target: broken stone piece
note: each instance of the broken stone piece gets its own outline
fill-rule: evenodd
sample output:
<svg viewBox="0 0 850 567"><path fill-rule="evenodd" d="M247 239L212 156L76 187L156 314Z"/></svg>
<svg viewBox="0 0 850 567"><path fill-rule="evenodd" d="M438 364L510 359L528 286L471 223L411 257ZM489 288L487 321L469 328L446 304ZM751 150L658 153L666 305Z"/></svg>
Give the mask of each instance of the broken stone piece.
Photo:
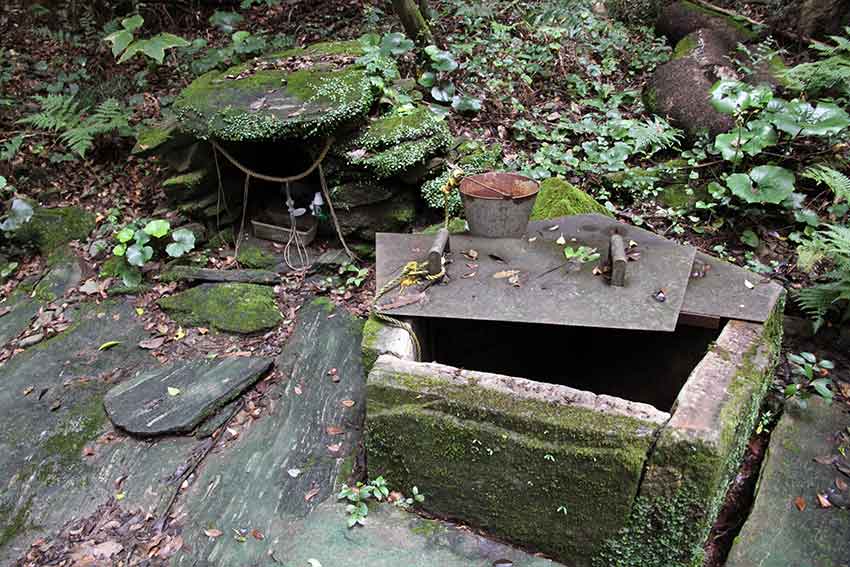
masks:
<svg viewBox="0 0 850 567"><path fill-rule="evenodd" d="M237 397L259 379L272 364L272 358L231 358L216 360L202 359L177 362L157 369L144 372L110 390L104 398L104 405L109 418L115 426L132 434L142 436L189 433L215 411Z"/></svg>

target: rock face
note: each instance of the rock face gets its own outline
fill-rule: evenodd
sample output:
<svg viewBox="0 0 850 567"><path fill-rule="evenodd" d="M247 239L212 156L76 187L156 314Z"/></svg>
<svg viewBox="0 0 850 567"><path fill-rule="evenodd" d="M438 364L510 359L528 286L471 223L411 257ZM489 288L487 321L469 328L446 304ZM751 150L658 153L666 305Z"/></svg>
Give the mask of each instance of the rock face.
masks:
<svg viewBox="0 0 850 567"><path fill-rule="evenodd" d="M850 552L850 492L846 488L850 478L835 466L850 467L850 460L839 454L839 434L850 422L847 415L838 404L827 405L815 397L804 411L794 406L787 409L772 434L770 446L761 473L754 507L731 552L727 563L728 567L808 565L815 567L841 567L847 564ZM822 493L834 506L828 509L821 508L816 498ZM806 505L801 511L795 502L798 497L803 499ZM837 480L843 479L845 490L839 490Z"/></svg>
<svg viewBox="0 0 850 567"><path fill-rule="evenodd" d="M104 405L109 418L116 427L138 436L190 433L204 420L256 382L272 364L272 358L229 358L225 359L179 361L161 368L145 372L111 389L104 398Z"/></svg>
<svg viewBox="0 0 850 567"><path fill-rule="evenodd" d="M656 31L667 38L673 46L686 36L700 29L710 30L716 35L723 37L724 41L733 45L745 42L755 38L755 34L750 30L730 17L712 11L697 4L685 0L671 3L660 10L656 24Z"/></svg>
<svg viewBox="0 0 850 567"><path fill-rule="evenodd" d="M254 284L226 283L222 284L203 284L185 291L160 299L159 305L181 323L187 325L209 325L219 330L238 333L251 333L272 328L279 324L282 318L275 302L274 290L266 286Z"/></svg>

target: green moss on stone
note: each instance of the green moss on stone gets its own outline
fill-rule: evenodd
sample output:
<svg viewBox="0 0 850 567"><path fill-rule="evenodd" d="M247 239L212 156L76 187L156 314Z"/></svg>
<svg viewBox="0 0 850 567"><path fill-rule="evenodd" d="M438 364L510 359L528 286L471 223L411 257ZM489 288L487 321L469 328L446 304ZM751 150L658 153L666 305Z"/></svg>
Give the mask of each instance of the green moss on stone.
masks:
<svg viewBox="0 0 850 567"><path fill-rule="evenodd" d="M784 301L779 301L772 315L765 324L762 339L743 355L738 372L726 390L727 394L719 416L719 439L709 442L690 435L687 431L667 427L662 430L650 457L641 489L628 523L615 537L608 540L593 562L598 567L700 567L703 560L703 544L724 500L730 481L737 471L748 441L755 427L761 405L771 381L781 342Z"/></svg>
<svg viewBox="0 0 850 567"><path fill-rule="evenodd" d="M688 56L697 47L697 43L692 35L688 35L678 42L673 50L672 59L679 59Z"/></svg>
<svg viewBox="0 0 850 567"><path fill-rule="evenodd" d="M394 112L380 118L371 123L365 132L355 140L354 146L370 150L390 147L402 142L437 136L445 138L450 136L450 132L444 120L423 106L404 113Z"/></svg>
<svg viewBox="0 0 850 567"><path fill-rule="evenodd" d="M25 505L15 510L11 504L0 507L0 537L0 549L28 529L27 528L32 501L30 498Z"/></svg>
<svg viewBox="0 0 850 567"><path fill-rule="evenodd" d="M451 146L452 138L447 130L438 132L431 136L426 138L402 142L374 154L368 153L363 157L356 157L350 151L347 155L351 165L365 168L381 179L401 174L416 165L425 162L428 158L445 151Z"/></svg>
<svg viewBox="0 0 850 567"><path fill-rule="evenodd" d="M576 188L561 178L551 178L542 182L531 216L531 220L543 220L571 215L594 213L612 216L611 212L589 195Z"/></svg>
<svg viewBox="0 0 850 567"><path fill-rule="evenodd" d="M77 207L68 207L48 209L39 207L35 209L32 219L18 230L15 234L15 241L24 244L30 244L38 248L42 255L49 256L60 249L66 244L75 240L85 240L95 227L95 215Z"/></svg>
<svg viewBox="0 0 850 567"><path fill-rule="evenodd" d="M734 18L687 0L679 0L681 5L691 11L705 14L722 22L740 33L745 39L750 40L756 39L757 35L754 31L740 21Z"/></svg>
<svg viewBox="0 0 850 567"><path fill-rule="evenodd" d="M171 177L164 181L162 185L163 189L193 189L202 184L210 172L206 169L202 169Z"/></svg>
<svg viewBox="0 0 850 567"><path fill-rule="evenodd" d="M363 366L367 375L370 372L379 355L375 347L378 339L378 334L385 325L372 315L366 321L363 327L363 336L361 346L361 351L363 359Z"/></svg>
<svg viewBox="0 0 850 567"><path fill-rule="evenodd" d="M319 307L323 309L328 313L332 313L336 309L336 305L327 297L315 297L311 302L312 305Z"/></svg>
<svg viewBox="0 0 850 567"><path fill-rule="evenodd" d="M267 140L288 137L305 137L328 133L344 123L365 115L371 107L375 97L365 68L353 63L339 69L329 69L321 60L321 56L330 54L359 56L363 51L358 42L344 42L340 44L317 45L306 49L296 49L274 54L219 72L213 71L198 78L180 94L174 105L176 114L185 127L204 137L210 136L229 141ZM275 68L269 69L256 67L265 63L273 64L295 57L305 59L316 58L316 67L289 72ZM229 78L241 75L246 75L239 79ZM260 108L253 107L259 101Z"/></svg>
<svg viewBox="0 0 850 567"><path fill-rule="evenodd" d="M266 269L273 268L277 263L277 258L271 253L262 247L252 242L247 242L240 246L237 260L243 267L258 269Z"/></svg>
<svg viewBox="0 0 850 567"><path fill-rule="evenodd" d="M685 183L678 183L664 187L656 198L659 203L669 208L689 210L694 208L697 202L707 200L709 196L707 189L704 187L692 188Z"/></svg>
<svg viewBox="0 0 850 567"><path fill-rule="evenodd" d="M168 124L166 125L159 125L143 128L137 133L136 143L131 153L135 155L140 154L147 154L152 152L170 140L176 128L175 124Z"/></svg>
<svg viewBox="0 0 850 567"><path fill-rule="evenodd" d="M186 325L209 325L219 330L238 333L251 333L275 327L280 323L282 317L276 304L273 289L263 285L234 283L223 284L203 284L172 296L160 299L158 303L162 308L170 313L175 320Z"/></svg>

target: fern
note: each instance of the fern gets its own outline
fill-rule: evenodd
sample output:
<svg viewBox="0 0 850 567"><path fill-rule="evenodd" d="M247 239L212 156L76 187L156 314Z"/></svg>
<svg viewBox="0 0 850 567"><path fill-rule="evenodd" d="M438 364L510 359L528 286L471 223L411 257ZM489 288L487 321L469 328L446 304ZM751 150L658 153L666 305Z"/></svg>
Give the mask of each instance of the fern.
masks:
<svg viewBox="0 0 850 567"><path fill-rule="evenodd" d="M815 320L816 329L821 326L830 310L839 310L843 320L850 318L850 226L831 225L810 243L806 248L812 248L830 260L835 268L823 275L826 281L800 291L796 295L796 299L802 310Z"/></svg>
<svg viewBox="0 0 850 567"><path fill-rule="evenodd" d="M802 176L826 185L832 190L835 195L835 201L850 201L850 177L831 167L824 165L815 165L805 170L802 174Z"/></svg>
<svg viewBox="0 0 850 567"><path fill-rule="evenodd" d="M83 119L82 115L89 110L80 106L73 96L62 95L35 96L42 109L37 113L20 120L19 123L30 124L39 129L60 132L59 138L72 151L83 157L93 147L96 136L118 130L122 132L129 127L129 112L121 103L114 99L109 99L97 106L91 114Z"/></svg>
<svg viewBox="0 0 850 567"><path fill-rule="evenodd" d="M831 36L834 45L815 42L812 46L824 59L808 63L800 64L786 71L785 76L793 87L800 91L812 94L818 94L833 90L846 96L850 96L850 39L838 36ZM850 27L845 27L845 33L850 37Z"/></svg>
<svg viewBox="0 0 850 567"><path fill-rule="evenodd" d="M67 130L60 135L60 139L74 152L85 158L86 152L93 147L94 138L98 135L105 134L117 130L121 131L128 127L128 112L116 99L108 99L99 105L92 114L85 119L76 127Z"/></svg>
<svg viewBox="0 0 850 567"><path fill-rule="evenodd" d="M50 94L46 96L38 96L34 97L39 103L41 108L40 112L19 120L18 123L32 125L39 129L52 131L65 130L75 127L79 124L81 111L77 102L72 95Z"/></svg>
<svg viewBox="0 0 850 567"><path fill-rule="evenodd" d="M656 115L652 120L636 121L630 126L628 134L633 140L633 146L636 153L642 153L648 156L660 150L676 147L681 139L682 135L682 131L677 129L672 126L664 119Z"/></svg>

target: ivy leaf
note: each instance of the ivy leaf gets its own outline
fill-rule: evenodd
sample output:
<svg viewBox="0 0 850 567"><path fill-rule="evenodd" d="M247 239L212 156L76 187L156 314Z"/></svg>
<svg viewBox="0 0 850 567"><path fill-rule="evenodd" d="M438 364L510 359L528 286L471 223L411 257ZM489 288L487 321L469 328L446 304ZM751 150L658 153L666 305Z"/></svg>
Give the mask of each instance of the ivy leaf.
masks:
<svg viewBox="0 0 850 567"><path fill-rule="evenodd" d="M816 107L807 102L796 100L788 102L779 100L771 108L769 117L779 130L787 133L793 137L800 135L805 136L822 136L835 134L850 126L850 116L842 109L835 104L822 102Z"/></svg>
<svg viewBox="0 0 850 567"><path fill-rule="evenodd" d="M231 33L235 30L236 26L244 20L243 16L235 12L216 10L208 20L211 25L219 28L223 33Z"/></svg>
<svg viewBox="0 0 850 567"><path fill-rule="evenodd" d="M195 244L195 235L191 230L185 229L177 229L172 234L172 239L175 240L166 247L167 254L171 257L180 257L194 248Z"/></svg>
<svg viewBox="0 0 850 567"><path fill-rule="evenodd" d="M749 155L754 156L758 154L766 148L777 143L778 137L775 130L768 120L757 120L747 123L748 139L742 144L741 149Z"/></svg>
<svg viewBox="0 0 850 567"><path fill-rule="evenodd" d="M382 54L387 55L400 56L412 50L414 46L414 42L410 40L402 33L395 32L384 35L381 41L380 48Z"/></svg>
<svg viewBox="0 0 850 567"><path fill-rule="evenodd" d="M475 113L481 111L481 100L473 97L456 95L452 100L452 108L458 112L462 113L467 112Z"/></svg>
<svg viewBox="0 0 850 567"><path fill-rule="evenodd" d="M431 95L436 101L445 103L451 101L455 93L455 85L450 81L442 81L431 89Z"/></svg>
<svg viewBox="0 0 850 567"><path fill-rule="evenodd" d="M143 246L135 244L126 249L126 258L128 263L133 266L142 267L153 255L153 248L149 246Z"/></svg>
<svg viewBox="0 0 850 567"><path fill-rule="evenodd" d="M430 45L425 48L425 53L431 58L431 65L434 70L450 73L456 70L459 66L458 64L450 52L441 50L434 45Z"/></svg>
<svg viewBox="0 0 850 567"><path fill-rule="evenodd" d="M168 33L161 33L148 39L138 40L129 45L121 57L118 62L123 63L127 61L137 54L141 53L154 60L160 65L164 62L165 50L177 47L185 47L191 44L181 37Z"/></svg>
<svg viewBox="0 0 850 567"><path fill-rule="evenodd" d="M429 71L423 73L418 80L418 84L426 88L430 88L434 86L436 82L436 77L435 73Z"/></svg>
<svg viewBox="0 0 850 567"><path fill-rule="evenodd" d="M714 84L711 90L711 103L718 112L734 116L747 110L767 107L773 96L770 88L763 86L752 87L739 81L729 80L721 80Z"/></svg>
<svg viewBox="0 0 850 567"><path fill-rule="evenodd" d="M135 245L141 246L144 245L150 241L150 237L147 233L142 230L136 230L134 234Z"/></svg>
<svg viewBox="0 0 850 567"><path fill-rule="evenodd" d="M127 47L133 41L134 37L130 31L124 30L120 30L107 35L103 40L112 44L111 49L113 56L117 58Z"/></svg>
<svg viewBox="0 0 850 567"><path fill-rule="evenodd" d="M121 243L126 243L132 240L135 234L135 230L131 227L126 227L119 231L116 235L116 239Z"/></svg>
<svg viewBox="0 0 850 567"><path fill-rule="evenodd" d="M753 248L757 248L760 244L760 240L756 233L749 228L742 233L740 238L743 243Z"/></svg>
<svg viewBox="0 0 850 567"><path fill-rule="evenodd" d="M136 14L136 15L126 18L122 20L122 27L129 32L133 32L142 26L144 22L144 18L140 15Z"/></svg>
<svg viewBox="0 0 850 567"><path fill-rule="evenodd" d="M146 224L143 230L145 233L156 238L161 238L167 234L170 229L170 222L163 220L152 220Z"/></svg>
<svg viewBox="0 0 850 567"><path fill-rule="evenodd" d="M15 198L13 200L8 214L0 225L0 230L8 232L16 230L31 220L33 213L33 209L31 205L24 200Z"/></svg>

